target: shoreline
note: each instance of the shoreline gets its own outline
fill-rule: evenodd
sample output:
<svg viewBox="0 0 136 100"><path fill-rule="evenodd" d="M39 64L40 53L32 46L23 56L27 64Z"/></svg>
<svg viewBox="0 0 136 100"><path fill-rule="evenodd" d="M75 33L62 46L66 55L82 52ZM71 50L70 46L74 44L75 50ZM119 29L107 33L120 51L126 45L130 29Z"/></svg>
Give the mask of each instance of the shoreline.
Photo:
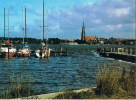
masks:
<svg viewBox="0 0 136 100"><path fill-rule="evenodd" d="M50 93L45 94L35 95L27 97L23 97L20 99L52 99L59 95L60 94L64 93L66 91L64 91L60 92ZM93 92L93 89L97 88L95 87L92 87L83 89L75 90L69 90L75 92L75 93L79 93L84 91L84 92L88 91L88 90Z"/></svg>

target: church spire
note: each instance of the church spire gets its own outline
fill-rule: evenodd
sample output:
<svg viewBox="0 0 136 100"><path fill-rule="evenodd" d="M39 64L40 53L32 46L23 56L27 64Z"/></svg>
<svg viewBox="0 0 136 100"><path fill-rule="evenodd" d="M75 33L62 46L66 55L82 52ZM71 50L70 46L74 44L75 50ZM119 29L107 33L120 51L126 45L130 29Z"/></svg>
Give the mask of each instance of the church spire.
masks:
<svg viewBox="0 0 136 100"><path fill-rule="evenodd" d="M82 28L86 28L84 26L84 21L83 24Z"/></svg>
<svg viewBox="0 0 136 100"><path fill-rule="evenodd" d="M85 41L85 30L84 21L83 23L81 36L81 41Z"/></svg>

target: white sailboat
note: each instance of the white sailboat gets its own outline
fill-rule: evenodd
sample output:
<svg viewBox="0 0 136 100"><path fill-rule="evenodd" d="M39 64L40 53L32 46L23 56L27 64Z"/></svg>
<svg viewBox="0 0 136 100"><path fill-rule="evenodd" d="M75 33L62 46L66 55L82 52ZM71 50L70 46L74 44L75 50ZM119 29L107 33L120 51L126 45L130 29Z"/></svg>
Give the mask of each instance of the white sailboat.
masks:
<svg viewBox="0 0 136 100"><path fill-rule="evenodd" d="M25 29L25 38L23 38L23 43L22 48L19 49L17 53L17 56L20 57L30 57L31 51L27 42L25 42L26 40L26 6L25 9L25 28L24 25L23 26L24 28L22 29ZM23 9L22 11L22 18L23 16ZM24 34L24 30L23 31ZM23 22L23 21L22 20L22 22Z"/></svg>
<svg viewBox="0 0 136 100"><path fill-rule="evenodd" d="M41 58L46 58L50 57L50 51L52 50L48 47L47 40L47 32L46 35L46 45L44 42L44 26L45 28L44 23L44 0L43 1L43 36L42 45L41 49L37 50L36 51L36 57ZM46 27L47 31L48 29L48 24Z"/></svg>

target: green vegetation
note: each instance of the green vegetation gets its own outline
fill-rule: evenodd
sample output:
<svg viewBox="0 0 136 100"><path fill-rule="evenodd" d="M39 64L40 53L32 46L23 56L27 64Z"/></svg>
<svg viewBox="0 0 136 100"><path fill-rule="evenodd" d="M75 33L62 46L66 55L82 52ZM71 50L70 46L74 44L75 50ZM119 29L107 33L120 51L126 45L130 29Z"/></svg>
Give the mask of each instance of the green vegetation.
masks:
<svg viewBox="0 0 136 100"><path fill-rule="evenodd" d="M31 90L30 80L31 80L29 76L24 77L26 76L20 77L22 76L15 78L13 78L13 76L9 78L9 82L7 82L7 85L4 91L1 86L0 91L1 89L0 94L0 98L5 99L11 99L16 98L27 97L31 95L33 95L34 91Z"/></svg>
<svg viewBox="0 0 136 100"><path fill-rule="evenodd" d="M101 70L100 68L96 77L96 82L97 84L96 89L92 90L82 91L78 93L79 92L71 91L67 91L63 93L62 93L55 97L55 99L132 99L136 98L136 87L135 80L136 82L135 76L136 78L135 72L136 70L135 66L133 66L129 69L131 70L126 70L124 67L123 70L118 70L115 66L114 68L109 66L105 66L104 64L104 66Z"/></svg>
<svg viewBox="0 0 136 100"><path fill-rule="evenodd" d="M118 67L108 65L104 65L104 67L100 69L99 67L98 72L98 73L96 76L96 84L97 84L96 88L90 88L86 90L78 91L66 91L62 93L60 93L53 99L135 99L136 97L136 83L135 85L136 77L136 68L135 66L131 66L131 68L126 70L125 68L121 69L116 68ZM5 89L7 90L4 92L2 92L2 85L0 82L0 98L6 99L19 98L26 97L26 98L34 94L34 91L31 90L31 86L30 82L31 78L30 76L26 76L26 77L21 75L15 78L12 74L11 76L13 76L9 78L9 82L7 82L8 84ZM37 100L38 96L35 96L30 98L36 98Z"/></svg>

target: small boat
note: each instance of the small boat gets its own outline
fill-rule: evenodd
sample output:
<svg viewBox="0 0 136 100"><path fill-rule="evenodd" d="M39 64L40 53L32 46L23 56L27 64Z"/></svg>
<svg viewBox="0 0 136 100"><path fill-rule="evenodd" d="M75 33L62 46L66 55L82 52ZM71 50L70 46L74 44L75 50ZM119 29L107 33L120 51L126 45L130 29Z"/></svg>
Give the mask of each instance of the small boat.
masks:
<svg viewBox="0 0 136 100"><path fill-rule="evenodd" d="M0 52L0 56L3 57L15 57L16 55L16 50L17 52L16 47L15 49L12 43L10 43L10 40L6 41L5 43L1 43Z"/></svg>
<svg viewBox="0 0 136 100"><path fill-rule="evenodd" d="M31 56L31 52L29 48L29 45L26 43L28 42L24 43L23 48L20 48L17 53L17 56L20 57L30 57Z"/></svg>
<svg viewBox="0 0 136 100"><path fill-rule="evenodd" d="M26 36L26 6L25 9L25 27L22 29L25 29L25 38L23 38L23 43L22 48L19 49L17 53L17 56L20 57L30 57L31 53L31 51L27 42L25 42ZM24 31L23 30L23 32L24 32Z"/></svg>
<svg viewBox="0 0 136 100"><path fill-rule="evenodd" d="M49 58L50 57L50 53L51 49L46 46L45 45L44 41L42 44L42 48L38 50L36 50L36 57L41 58Z"/></svg>
<svg viewBox="0 0 136 100"><path fill-rule="evenodd" d="M44 43L44 28L45 26L44 26L44 0L43 0L43 39L41 44L42 44L42 46L41 49L35 51L36 57L38 57L38 58L49 58L50 57L50 51L52 50L48 47L48 44L47 44L47 35L46 35L46 44ZM46 27L48 29L48 25ZM47 34L47 33L46 34Z"/></svg>
<svg viewBox="0 0 136 100"><path fill-rule="evenodd" d="M0 57L12 57L16 56L16 52L17 50L16 49L10 41L9 38L8 38L8 40L4 43L0 43ZM4 38L5 36L5 7L4 9ZM8 12L8 37L9 37L9 32L10 34L9 29L9 9Z"/></svg>

